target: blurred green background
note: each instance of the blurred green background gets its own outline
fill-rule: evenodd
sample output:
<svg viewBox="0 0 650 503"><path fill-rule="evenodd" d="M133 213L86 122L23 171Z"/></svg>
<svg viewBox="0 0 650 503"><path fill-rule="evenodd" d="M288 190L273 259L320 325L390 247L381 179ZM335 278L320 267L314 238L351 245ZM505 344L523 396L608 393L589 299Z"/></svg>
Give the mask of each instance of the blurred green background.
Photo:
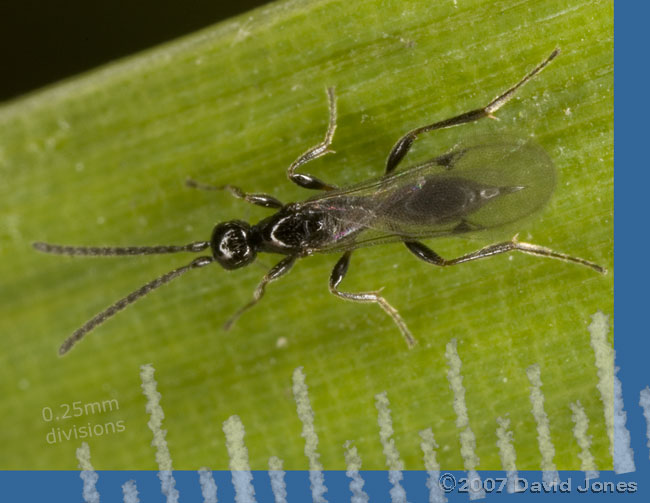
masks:
<svg viewBox="0 0 650 503"><path fill-rule="evenodd" d="M187 0L182 3L162 0L140 0L133 2L126 0L114 0L110 2L88 2L84 0L69 0L54 2L44 2L40 0L4 0L0 4L0 59L3 63L3 77L0 81L0 102L90 69L104 63L142 50L211 25L219 21L242 13L269 2L268 0L239 0L235 2L216 2L212 0Z"/></svg>
<svg viewBox="0 0 650 503"><path fill-rule="evenodd" d="M266 469L271 454L284 460L286 469L308 468L291 390L291 371L303 365L312 402L324 468L344 469L343 443L353 440L367 469L385 468L373 395L385 391L391 404L397 447L408 469L423 469L418 431L431 427L439 444L438 459L445 469L463 468L444 353L447 342L457 339L469 416L481 469L501 468L496 441L496 417L509 414L519 469L538 469L541 464L525 369L539 363L558 469L580 469L579 448L572 434L570 403L580 400L590 421L592 452L602 470L612 465L587 325L595 312L613 313L613 5L612 1L358 1L319 0L276 3L0 107L0 332L4 344L0 359L0 437L2 469L72 469L80 440L47 442L48 432L123 421L125 431L87 439L96 469L148 469L156 467L139 380L139 365L154 364L175 469L228 468L222 422L235 413L243 420L252 469ZM383 294L398 309L420 344L411 351L380 308L346 303L328 294L326 281L337 257L324 255L302 260L287 277L269 286L265 299L227 334L219 328L232 312L248 301L259 279L279 258L264 255L256 265L230 273L214 267L194 272L154 293L99 328L63 359L56 348L72 331L105 306L153 278L192 259L189 255L91 259L49 256L32 251L31 242L38 240L69 244L179 244L207 238L214 223L235 217L255 221L269 213L220 193L198 192L183 187L187 176L213 184L230 183L291 202L314 194L287 182L285 170L292 160L322 137L327 124L325 86L336 85L339 101L339 123L333 146L337 153L310 164L308 171L337 185L352 184L380 174L390 147L408 129L481 106L516 81L558 46L563 53L492 120L437 133L417 143L409 162L435 156L466 136L502 132L535 139L555 161L559 180L551 202L538 216L521 223L520 238L595 261L611 269L606 277L574 265L522 255L502 256L445 270L426 265L396 243L357 252L343 286L350 291L384 288ZM75 402L92 403L115 398L120 409L46 421L42 413L47 406L58 416ZM426 242L442 255L452 257L490 243L492 236L478 240L443 239Z"/></svg>

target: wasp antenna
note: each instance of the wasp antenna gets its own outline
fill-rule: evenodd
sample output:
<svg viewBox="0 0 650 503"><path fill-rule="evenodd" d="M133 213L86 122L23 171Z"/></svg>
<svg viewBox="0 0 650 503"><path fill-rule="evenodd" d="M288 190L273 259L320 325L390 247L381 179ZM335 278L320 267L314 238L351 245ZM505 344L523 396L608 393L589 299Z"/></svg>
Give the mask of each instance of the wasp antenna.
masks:
<svg viewBox="0 0 650 503"><path fill-rule="evenodd" d="M113 247L77 246L72 246L52 244L41 242L33 242L33 248L41 252L60 255L83 256L117 256L163 254L183 252L199 252L208 248L211 244L205 240L184 245L167 245L145 246Z"/></svg>
<svg viewBox="0 0 650 503"><path fill-rule="evenodd" d="M203 256L195 259L189 264L171 271L153 280L119 300L92 318L65 340L59 349L59 355L63 356L80 340L87 334L95 328L117 313L159 287L182 275L189 270L205 266L213 262L214 258L207 256Z"/></svg>

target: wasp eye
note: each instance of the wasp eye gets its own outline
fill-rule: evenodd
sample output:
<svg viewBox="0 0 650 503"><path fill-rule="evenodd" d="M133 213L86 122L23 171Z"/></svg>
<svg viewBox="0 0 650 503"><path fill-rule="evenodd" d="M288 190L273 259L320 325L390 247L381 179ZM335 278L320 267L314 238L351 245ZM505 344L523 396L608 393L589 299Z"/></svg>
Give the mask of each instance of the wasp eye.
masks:
<svg viewBox="0 0 650 503"><path fill-rule="evenodd" d="M211 243L212 252L214 257L223 268L228 269L236 269L247 265L254 261L256 256L256 251L250 243L250 227L248 223L241 221L232 221L218 224L214 229L212 234Z"/></svg>

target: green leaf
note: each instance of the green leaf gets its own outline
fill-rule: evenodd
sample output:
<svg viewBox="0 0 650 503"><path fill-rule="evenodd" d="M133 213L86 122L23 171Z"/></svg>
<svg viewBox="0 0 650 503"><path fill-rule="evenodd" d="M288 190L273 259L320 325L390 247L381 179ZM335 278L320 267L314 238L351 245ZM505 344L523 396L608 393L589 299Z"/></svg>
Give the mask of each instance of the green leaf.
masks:
<svg viewBox="0 0 650 503"><path fill-rule="evenodd" d="M579 447L573 435L570 404L580 400L590 421L591 451L600 469L612 466L588 325L594 312L613 313L613 5L611 1L546 0L490 1L283 1L0 107L0 251L1 255L0 326L4 348L0 360L0 443L3 447L3 469L77 468L74 451L83 440L89 442L95 469L156 468L138 370L145 362L154 364L174 468L228 468L222 423L233 414L241 416L252 469L265 469L272 454L284 460L286 469L308 468L291 388L292 371L302 365L314 411L321 461L326 469L344 469L344 441L353 441L367 470L385 468L374 396L386 390L392 413L395 444L408 469L424 469L418 432L431 427L439 446L437 458L445 469L463 468L453 396L447 376L446 344L456 339L470 426L475 436L479 469L500 469L496 417L510 417L518 469L539 469L541 461L526 369L538 363L558 469L580 469ZM230 219L257 220L270 213L221 193L193 191L183 185L187 177L216 185L228 183L293 202L314 194L286 181L286 167L307 148L322 139L327 123L326 86L337 86L339 118L333 154L309 164L305 171L338 185L353 184L380 174L390 147L406 130L485 105L559 47L562 54L498 113L498 118L431 134L418 141L406 164L442 153L461 138L499 132L534 138L557 164L558 184L550 203L540 214L519 224L520 239L591 260L611 269L605 276L569 263L512 253L443 270L420 262L398 243L357 251L342 287L350 291L378 290L397 308L420 344L410 351L394 325L377 306L346 303L329 294L326 283L337 256L319 255L300 261L290 274L268 287L266 297L228 333L220 328L229 315L249 300L260 277L280 258L262 255L256 265L229 273L215 266L195 271L151 294L95 330L62 359L56 349L71 332L110 303L157 276L192 260L189 255L112 258L57 257L40 254L30 248L33 241L94 245L182 244L208 238L214 223ZM426 243L449 259L491 243L487 236L480 240L440 239ZM66 407L115 399L120 408L63 419ZM79 427L100 425L104 433L81 439ZM126 431L111 433L108 424L123 421ZM59 440L61 430L73 438Z"/></svg>

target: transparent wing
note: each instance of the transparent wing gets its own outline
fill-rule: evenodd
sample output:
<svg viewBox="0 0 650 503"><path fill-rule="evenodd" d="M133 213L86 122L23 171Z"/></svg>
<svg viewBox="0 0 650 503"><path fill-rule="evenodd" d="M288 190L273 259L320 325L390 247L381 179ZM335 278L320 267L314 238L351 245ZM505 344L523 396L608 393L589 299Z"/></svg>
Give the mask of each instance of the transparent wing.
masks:
<svg viewBox="0 0 650 503"><path fill-rule="evenodd" d="M555 171L552 161L541 147L527 140L504 137L481 138L473 143L459 144L446 154L396 174L312 198L303 203L305 208L327 214L336 232L331 242L324 245L319 251L332 251L408 239L417 239L464 233L502 226L520 219L539 209L548 201L555 184Z"/></svg>

